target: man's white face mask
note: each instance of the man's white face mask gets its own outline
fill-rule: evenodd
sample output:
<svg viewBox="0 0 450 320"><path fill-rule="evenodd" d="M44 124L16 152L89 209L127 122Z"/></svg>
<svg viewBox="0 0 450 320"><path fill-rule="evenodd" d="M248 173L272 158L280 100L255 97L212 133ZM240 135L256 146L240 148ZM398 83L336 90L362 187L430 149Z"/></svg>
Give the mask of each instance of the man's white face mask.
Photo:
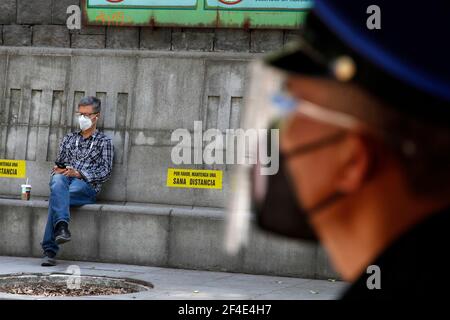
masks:
<svg viewBox="0 0 450 320"><path fill-rule="evenodd" d="M78 121L79 119L79 125L81 130L84 131L92 127L93 123L91 119L90 118L83 115L80 115Z"/></svg>

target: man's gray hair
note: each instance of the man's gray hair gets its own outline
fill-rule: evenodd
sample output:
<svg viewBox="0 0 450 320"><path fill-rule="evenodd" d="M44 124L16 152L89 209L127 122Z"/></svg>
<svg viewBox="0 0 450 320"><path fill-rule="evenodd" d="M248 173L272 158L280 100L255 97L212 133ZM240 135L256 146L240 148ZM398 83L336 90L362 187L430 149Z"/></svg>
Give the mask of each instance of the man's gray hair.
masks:
<svg viewBox="0 0 450 320"><path fill-rule="evenodd" d="M101 100L93 96L86 96L81 99L78 105L79 106L93 106L93 110L95 113L99 113L101 110Z"/></svg>

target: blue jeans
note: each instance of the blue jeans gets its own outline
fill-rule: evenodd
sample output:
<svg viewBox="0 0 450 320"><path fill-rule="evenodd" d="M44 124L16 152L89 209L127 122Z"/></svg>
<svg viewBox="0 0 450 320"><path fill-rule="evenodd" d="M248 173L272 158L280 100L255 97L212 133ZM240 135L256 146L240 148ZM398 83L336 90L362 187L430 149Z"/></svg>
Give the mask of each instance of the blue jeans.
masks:
<svg viewBox="0 0 450 320"><path fill-rule="evenodd" d="M69 207L95 203L96 199L96 191L84 181L80 179L72 177L68 177L61 174L54 174L51 178L49 183L50 189L50 193L48 213L48 218L42 245L43 251L51 251L56 255L60 247L55 243L54 229L57 223L63 221L69 224L70 220L70 214Z"/></svg>

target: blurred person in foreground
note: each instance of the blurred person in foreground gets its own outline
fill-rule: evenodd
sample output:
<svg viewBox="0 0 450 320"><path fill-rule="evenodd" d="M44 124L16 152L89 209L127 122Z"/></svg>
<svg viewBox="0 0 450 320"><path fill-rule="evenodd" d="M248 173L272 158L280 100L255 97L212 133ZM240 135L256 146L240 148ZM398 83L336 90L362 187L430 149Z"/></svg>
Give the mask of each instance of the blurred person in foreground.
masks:
<svg viewBox="0 0 450 320"><path fill-rule="evenodd" d="M260 226L267 230L297 239L320 240L330 257L333 265L342 278L352 283L343 295L343 299L380 299L437 296L439 291L450 284L445 268L450 226L450 76L449 49L442 46L441 25L450 21L450 8L443 0L430 3L426 10L400 1L315 1L314 10L309 13L298 42L268 56L264 61L266 66L283 74L278 93L273 99L272 105L283 109L271 128L280 128L280 168L277 174L265 177L253 172L251 183L252 204ZM381 29L368 29L366 22L370 15L365 11L372 4L378 5L381 13ZM366 270L371 264L379 268L379 289L368 285L372 273ZM252 81L262 81L260 77Z"/></svg>

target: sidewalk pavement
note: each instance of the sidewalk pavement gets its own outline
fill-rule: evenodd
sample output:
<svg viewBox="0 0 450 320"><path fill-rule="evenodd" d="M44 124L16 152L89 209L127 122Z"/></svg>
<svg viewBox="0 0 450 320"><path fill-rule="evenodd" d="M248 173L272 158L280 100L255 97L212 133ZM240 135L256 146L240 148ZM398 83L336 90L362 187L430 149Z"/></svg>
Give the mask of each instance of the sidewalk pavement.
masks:
<svg viewBox="0 0 450 320"><path fill-rule="evenodd" d="M80 297L42 297L19 295L13 295L0 292L0 299L110 299L143 300L175 300L179 299L188 300L263 300L267 299L280 300L311 300L336 299L347 286L345 282L331 280L316 280L296 278L253 275L233 273L188 270L118 264L58 260L58 265L54 267L41 267L39 258L10 257L0 256L0 275L23 273L58 273L67 272L67 268L72 265L80 266L81 275L105 276L118 278L123 277L150 282L155 287L147 291L123 295Z"/></svg>

